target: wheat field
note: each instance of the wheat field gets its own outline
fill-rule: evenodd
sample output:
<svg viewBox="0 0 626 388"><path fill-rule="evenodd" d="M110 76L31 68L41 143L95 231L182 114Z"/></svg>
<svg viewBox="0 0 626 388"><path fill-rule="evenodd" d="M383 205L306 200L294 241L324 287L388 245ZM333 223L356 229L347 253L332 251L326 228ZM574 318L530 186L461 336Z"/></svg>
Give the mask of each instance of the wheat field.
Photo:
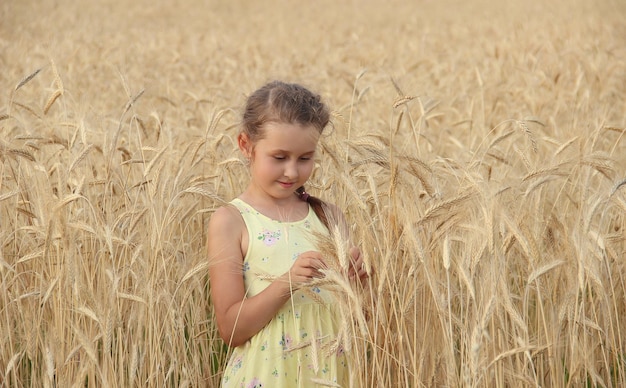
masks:
<svg viewBox="0 0 626 388"><path fill-rule="evenodd" d="M621 0L497 1L493 0L260 2L200 0L162 2L6 0L0 8L0 387L217 387L228 353L214 326L209 292L206 227L212 212L243 190L249 177L236 148L240 108L247 94L273 78L303 83L323 95L333 111L332 126L323 137L310 191L344 209L353 235L374 275L363 290L336 279L345 324L343 340L351 358L353 387L609 387L626 385L626 3ZM329 241L324 254L342 260L342 242Z"/></svg>

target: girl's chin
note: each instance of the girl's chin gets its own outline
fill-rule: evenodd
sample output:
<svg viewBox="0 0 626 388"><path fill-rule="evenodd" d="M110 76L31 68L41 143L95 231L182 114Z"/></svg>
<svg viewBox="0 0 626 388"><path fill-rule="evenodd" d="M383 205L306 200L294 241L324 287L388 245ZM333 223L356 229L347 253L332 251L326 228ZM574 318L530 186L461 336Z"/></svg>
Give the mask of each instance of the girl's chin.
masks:
<svg viewBox="0 0 626 388"><path fill-rule="evenodd" d="M271 196L278 200L283 200L290 199L295 197L295 188L289 188L287 189L281 189L271 192Z"/></svg>

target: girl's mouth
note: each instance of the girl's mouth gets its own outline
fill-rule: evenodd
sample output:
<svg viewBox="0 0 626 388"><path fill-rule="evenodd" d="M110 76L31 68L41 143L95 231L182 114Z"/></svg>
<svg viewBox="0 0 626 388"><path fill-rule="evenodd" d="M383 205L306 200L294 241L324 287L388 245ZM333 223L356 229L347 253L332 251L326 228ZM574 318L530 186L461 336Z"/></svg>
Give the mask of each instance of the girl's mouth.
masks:
<svg viewBox="0 0 626 388"><path fill-rule="evenodd" d="M295 184L295 182L283 182L279 181L278 183L284 188L288 189L293 187Z"/></svg>

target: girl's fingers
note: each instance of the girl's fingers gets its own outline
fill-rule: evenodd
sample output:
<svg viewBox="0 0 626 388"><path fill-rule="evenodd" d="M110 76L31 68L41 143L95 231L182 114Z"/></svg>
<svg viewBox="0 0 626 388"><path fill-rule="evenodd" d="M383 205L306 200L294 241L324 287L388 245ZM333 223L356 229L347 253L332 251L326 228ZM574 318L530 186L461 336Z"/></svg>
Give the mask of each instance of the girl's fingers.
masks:
<svg viewBox="0 0 626 388"><path fill-rule="evenodd" d="M316 251L309 251L299 255L298 260L302 259L304 261L302 264L303 266L308 267L319 269L323 269L327 268L326 264L322 257L321 253Z"/></svg>
<svg viewBox="0 0 626 388"><path fill-rule="evenodd" d="M320 269L326 269L327 267L327 266L324 260L320 257L321 258L314 258L316 259L312 260L311 265L313 268Z"/></svg>
<svg viewBox="0 0 626 388"><path fill-rule="evenodd" d="M308 268L303 268L303 269L302 273L305 278L310 279L317 278L321 278L324 276L320 269L315 267L306 267Z"/></svg>
<svg viewBox="0 0 626 388"><path fill-rule="evenodd" d="M316 278L322 278L325 276L322 270L328 267L321 257L320 252L307 252L300 255L292 270L298 281L303 282L308 282Z"/></svg>
<svg viewBox="0 0 626 388"><path fill-rule="evenodd" d="M351 266L350 264L348 273L350 277L354 277L354 275L359 273L363 264L359 248L355 246L354 246L349 249L349 253L351 260Z"/></svg>
<svg viewBox="0 0 626 388"><path fill-rule="evenodd" d="M368 273L366 268L364 264L365 263L362 263L358 272L358 275L361 279L368 276Z"/></svg>
<svg viewBox="0 0 626 388"><path fill-rule="evenodd" d="M349 273L348 273L350 278L354 278L357 277L362 280L369 277L370 275L366 266L364 262L360 256L359 257L359 258L353 262L351 268L350 266Z"/></svg>
<svg viewBox="0 0 626 388"><path fill-rule="evenodd" d="M358 247L354 246L350 248L349 251L350 256L355 260L360 256L360 250Z"/></svg>

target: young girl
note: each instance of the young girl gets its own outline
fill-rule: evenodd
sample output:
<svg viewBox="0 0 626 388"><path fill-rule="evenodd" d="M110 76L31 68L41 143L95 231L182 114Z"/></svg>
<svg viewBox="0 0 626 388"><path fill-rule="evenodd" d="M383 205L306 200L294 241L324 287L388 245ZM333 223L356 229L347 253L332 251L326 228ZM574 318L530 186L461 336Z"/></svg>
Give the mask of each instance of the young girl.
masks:
<svg viewBox="0 0 626 388"><path fill-rule="evenodd" d="M222 379L222 387L312 387L316 383L348 385L347 361L336 339L339 323L337 310L331 292L310 283L323 277L327 264L315 245L316 235L329 232L331 219L342 219L336 215L327 218L324 208L335 209L306 194L304 187L312 172L318 140L329 121L329 113L321 98L300 85L275 81L263 86L248 98L243 117L242 131L238 137L238 147L249 162L250 182L245 191L226 206L219 208L211 217L208 233L208 251L212 300L220 336L233 350ZM351 248L350 253L352 260L349 276L363 280L367 277L358 248Z"/></svg>

